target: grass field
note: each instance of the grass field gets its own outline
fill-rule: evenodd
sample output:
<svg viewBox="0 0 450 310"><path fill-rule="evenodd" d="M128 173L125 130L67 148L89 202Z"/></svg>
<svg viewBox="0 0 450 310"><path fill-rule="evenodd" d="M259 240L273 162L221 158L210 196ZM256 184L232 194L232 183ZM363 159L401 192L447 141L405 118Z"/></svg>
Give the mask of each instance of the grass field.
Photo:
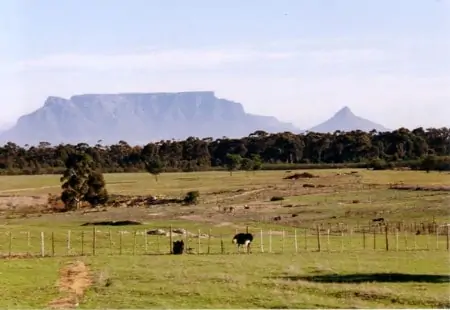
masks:
<svg viewBox="0 0 450 310"><path fill-rule="evenodd" d="M193 207L171 204L152 206L125 206L105 208L97 212L43 213L42 208L47 202L48 193L59 193L59 176L0 176L0 253L6 256L23 255L29 252L37 256L41 254L41 237L43 233L45 257L3 259L0 264L0 308L40 308L48 306L56 299L58 305L79 303L80 308L344 308L377 307L403 308L420 307L450 307L448 295L450 274L445 224L449 219L449 191L392 190L388 186L393 183L426 187L450 185L450 174L404 171L307 170L318 177L291 181L282 178L291 173L280 171L237 172L230 176L228 172L174 173L160 175L158 183L148 174L118 174L104 175L110 193L126 195L160 195L168 197L183 197L189 190L200 190L201 202ZM163 255L169 252L169 237L145 235L146 230L159 228L167 231L171 228L181 228L193 233L187 240L194 253L206 254L209 248L210 255ZM236 231L244 231L247 227L255 236L251 254L237 254L230 240ZM79 226L83 223L100 220L139 220L143 225L122 227L96 227L94 240L93 228ZM63 266L78 261L84 262L76 279L65 279L71 283L65 292L60 292ZM384 217L392 226L388 233L389 251L385 250L386 236L382 229L374 236L368 225L377 217ZM434 220L441 226L437 234L422 228ZM282 201L270 201L273 196L284 197ZM212 237L197 238L199 232ZM400 232L393 228L402 222ZM173 240L186 237L173 234ZM235 209L231 212L223 210L230 207ZM70 233L70 250L67 240ZM415 230L423 230L419 236ZM321 231L318 239L317 226Z"/></svg>

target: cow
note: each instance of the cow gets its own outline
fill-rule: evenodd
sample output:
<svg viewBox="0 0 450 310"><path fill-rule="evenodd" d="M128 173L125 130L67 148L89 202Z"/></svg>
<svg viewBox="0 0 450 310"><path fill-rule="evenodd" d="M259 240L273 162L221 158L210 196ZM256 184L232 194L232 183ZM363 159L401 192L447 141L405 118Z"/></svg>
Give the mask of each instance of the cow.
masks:
<svg viewBox="0 0 450 310"><path fill-rule="evenodd" d="M249 233L237 233L233 238L232 242L233 244L237 244L238 252L239 254L241 246L245 247L247 249L247 253L251 252L250 251L250 247L251 243L253 240L253 235Z"/></svg>

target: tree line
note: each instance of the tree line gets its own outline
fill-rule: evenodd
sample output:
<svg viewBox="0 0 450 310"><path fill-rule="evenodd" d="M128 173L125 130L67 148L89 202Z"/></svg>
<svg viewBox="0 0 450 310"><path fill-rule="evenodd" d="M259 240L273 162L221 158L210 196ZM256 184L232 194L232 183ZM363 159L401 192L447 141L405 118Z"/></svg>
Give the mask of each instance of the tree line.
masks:
<svg viewBox="0 0 450 310"><path fill-rule="evenodd" d="M245 137L238 139L224 137L219 139L190 137L185 140L168 140L151 143L141 146L131 146L124 140L112 145L102 145L101 140L95 145L80 143L76 145L66 144L52 145L47 142L42 142L35 146L19 146L10 141L0 148L0 174L32 174L63 173L67 159L74 153L88 155L93 160L92 168L104 172L121 172L156 171L156 175L161 172L182 171L197 171L219 169L237 170L278 169L350 167L371 167L377 169L385 169L400 166L426 170L450 170L450 128L443 128L417 128L413 130L402 128L388 132L370 132L356 131L346 132L293 134L289 132L271 134L263 131L257 131Z"/></svg>

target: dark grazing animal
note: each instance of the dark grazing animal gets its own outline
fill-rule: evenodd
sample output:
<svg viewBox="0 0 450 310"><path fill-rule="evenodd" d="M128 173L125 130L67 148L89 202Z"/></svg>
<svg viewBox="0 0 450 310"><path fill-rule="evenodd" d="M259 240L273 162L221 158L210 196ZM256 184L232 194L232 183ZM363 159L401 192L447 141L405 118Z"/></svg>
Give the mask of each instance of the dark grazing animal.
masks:
<svg viewBox="0 0 450 310"><path fill-rule="evenodd" d="M238 253L241 247L241 246L247 248L247 252L249 252L251 243L253 240L253 235L249 233L237 233L233 238L232 243L237 244L238 249Z"/></svg>
<svg viewBox="0 0 450 310"><path fill-rule="evenodd" d="M178 255L183 254L184 250L184 241L182 240L177 241L173 242L173 247L172 252L173 254Z"/></svg>

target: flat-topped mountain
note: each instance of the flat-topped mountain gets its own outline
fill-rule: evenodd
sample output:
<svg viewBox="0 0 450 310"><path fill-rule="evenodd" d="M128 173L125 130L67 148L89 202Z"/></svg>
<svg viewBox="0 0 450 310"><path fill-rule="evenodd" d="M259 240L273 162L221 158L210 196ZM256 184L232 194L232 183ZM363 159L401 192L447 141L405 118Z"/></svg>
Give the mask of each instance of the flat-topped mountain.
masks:
<svg viewBox="0 0 450 310"><path fill-rule="evenodd" d="M93 144L100 140L106 144L115 143L122 139L131 144L144 144L152 141L164 139L184 139L190 136L219 138L223 136L232 137L240 137L248 135L257 130L263 130L268 132L299 131L292 124L282 122L273 117L249 114L244 111L243 106L239 103L216 97L214 92L207 91L203 92L149 93L95 94L76 95L68 99L56 97L48 97L43 106L35 111L19 118L15 126L0 134L0 143L11 141L20 145L26 144L35 145L42 141L49 142L53 144L64 143L77 143L82 142Z"/></svg>
<svg viewBox="0 0 450 310"><path fill-rule="evenodd" d="M388 131L390 130L381 125L356 115L347 107L345 107L340 110L332 117L326 121L307 130L311 132L325 133L338 131L348 131L359 130L368 132L372 130L383 131Z"/></svg>

